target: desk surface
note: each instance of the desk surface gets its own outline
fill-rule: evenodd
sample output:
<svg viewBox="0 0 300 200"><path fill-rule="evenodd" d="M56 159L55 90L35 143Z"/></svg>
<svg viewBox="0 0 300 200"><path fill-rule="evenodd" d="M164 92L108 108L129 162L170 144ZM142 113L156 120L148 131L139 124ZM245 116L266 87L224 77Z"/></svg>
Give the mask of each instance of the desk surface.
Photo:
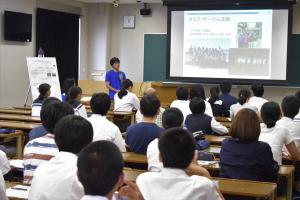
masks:
<svg viewBox="0 0 300 200"><path fill-rule="evenodd" d="M15 109L6 109L0 108L0 113L7 114L11 114L26 115L31 115L31 110L27 110Z"/></svg>
<svg viewBox="0 0 300 200"><path fill-rule="evenodd" d="M126 153L122 153L123 158L125 162L130 163L136 163L143 164L147 164L147 159L146 155L138 154L131 152L124 152Z"/></svg>
<svg viewBox="0 0 300 200"><path fill-rule="evenodd" d="M28 131L32 130L34 128L41 126L41 124L37 123L33 123L27 122L29 123L23 122L18 122L4 121L0 121L0 127L4 128L8 128L17 129Z"/></svg>
<svg viewBox="0 0 300 200"><path fill-rule="evenodd" d="M209 135L205 135L205 140L209 141L211 144L217 145L221 145L222 143L225 139L231 137L229 136L221 136Z"/></svg>
<svg viewBox="0 0 300 200"><path fill-rule="evenodd" d="M34 122L41 122L40 118L38 117L33 117L26 115L10 114L0 114L0 120L6 120L19 121Z"/></svg>

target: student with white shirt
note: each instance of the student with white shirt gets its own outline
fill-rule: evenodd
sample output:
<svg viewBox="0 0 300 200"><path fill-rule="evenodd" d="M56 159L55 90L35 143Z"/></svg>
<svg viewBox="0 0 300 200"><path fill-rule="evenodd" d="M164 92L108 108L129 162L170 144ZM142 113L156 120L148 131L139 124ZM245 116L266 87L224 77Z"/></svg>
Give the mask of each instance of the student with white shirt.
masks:
<svg viewBox="0 0 300 200"><path fill-rule="evenodd" d="M125 143L123 139L120 131L118 127L113 123L106 118L106 115L111 105L111 102L109 96L105 93L97 93L92 96L90 103L92 111L93 114L88 118L88 121L92 124L94 132L94 136L93 141L103 140L107 140L112 142L116 144L119 148L121 152L126 152Z"/></svg>
<svg viewBox="0 0 300 200"><path fill-rule="evenodd" d="M160 154L160 159L163 164L163 168L161 172L147 172L138 176L136 182L144 198L148 200L167 199L175 196L177 200L196 199L203 199L216 200L223 199L222 195L217 189L214 183L209 179L210 177L209 172L195 163L197 158L197 151L195 151L195 142L193 137L189 133L189 132L181 128L173 128L164 132L159 139L158 145Z"/></svg>
<svg viewBox="0 0 300 200"><path fill-rule="evenodd" d="M250 98L251 94L249 90L247 89L242 89L239 91L237 103L232 105L230 108L230 115L232 119L233 119L236 114L241 110L245 108L247 108L256 112L258 111L257 107L254 106L249 104L248 102Z"/></svg>
<svg viewBox="0 0 300 200"><path fill-rule="evenodd" d="M262 97L264 93L264 88L263 84L259 83L253 83L251 87L251 89L253 93L254 96L253 96L250 98L248 103L253 106L255 106L258 110L259 112L261 108L264 103L269 102L266 99L262 98Z"/></svg>
<svg viewBox="0 0 300 200"><path fill-rule="evenodd" d="M116 196L115 192L119 190L119 198L123 199L123 195L126 194L126 196L124 199L133 200L139 200L143 199L137 187L135 187L136 193L135 197L129 195L128 191L128 187L119 189L124 183L124 182L131 186L136 184L125 181L123 171L124 163L123 158L117 146L112 143L108 141L98 141L89 145L81 151L79 155L77 164L78 170L78 177L84 188L85 196L80 200L116 200Z"/></svg>
<svg viewBox="0 0 300 200"><path fill-rule="evenodd" d="M179 109L183 114L184 118L185 119L187 115L189 115L191 112L189 108L189 102L191 102L187 99L189 99L189 92L187 88L183 87L178 87L176 90L176 94L177 100L175 100L171 103L170 107L174 107Z"/></svg>
<svg viewBox="0 0 300 200"><path fill-rule="evenodd" d="M84 118L79 116L70 115L63 118L56 124L54 132L55 136L55 142L59 150L59 153L49 161L42 164L36 169L29 193L29 200L51 200L55 199L64 200L78 200L84 196L84 190L81 183L79 181L77 175L77 163L78 155L83 148L93 141L93 129L91 124Z"/></svg>
<svg viewBox="0 0 300 200"><path fill-rule="evenodd" d="M300 109L298 113L294 118L295 121L300 121ZM295 95L300 101L300 90L296 92Z"/></svg>
<svg viewBox="0 0 300 200"><path fill-rule="evenodd" d="M228 133L228 129L224 126L222 125L213 118L204 113L206 104L205 104L204 100L198 97L196 97L191 100L189 105L190 109L192 112L192 114L188 115L185 120L184 125L191 133L201 131L206 134L212 134L216 133L220 135L223 135Z"/></svg>
<svg viewBox="0 0 300 200"><path fill-rule="evenodd" d="M204 87L200 84L196 84L192 86L190 90L190 99L193 99L194 97L198 97L202 98L205 102L206 106L205 113L206 114L212 117L213 117L213 114L211 106L209 102L207 101L206 100Z"/></svg>
<svg viewBox="0 0 300 200"><path fill-rule="evenodd" d="M133 110L138 110L140 109L139 100L136 95L132 93L133 84L131 80L127 79L125 79L122 83L122 85L121 90L117 93L115 94L114 99L114 111L119 111L130 112Z"/></svg>
<svg viewBox="0 0 300 200"><path fill-rule="evenodd" d="M286 96L282 101L281 105L281 109L283 114L283 117L279 120L277 121L276 125L283 127L285 127L289 132L289 133L293 138L298 149L300 149L300 122L295 120L293 120L297 114L299 110L300 106L300 101L296 96L292 95L288 96Z"/></svg>
<svg viewBox="0 0 300 200"><path fill-rule="evenodd" d="M0 169L0 199L3 200L8 200L6 193L6 188L4 179L2 174L3 172L2 173Z"/></svg>
<svg viewBox="0 0 300 200"><path fill-rule="evenodd" d="M162 124L164 129L166 130L172 128L178 127L182 127L183 126L184 118L182 112L177 108L170 108L165 110L162 117ZM146 156L147 154L148 166L148 170L150 171L157 172L161 171L163 167L162 162L159 161L159 160L158 139L158 138L154 140L148 145Z"/></svg>
<svg viewBox="0 0 300 200"><path fill-rule="evenodd" d="M262 106L260 114L261 114L261 120L262 118L263 122L261 125L261 132L259 137L259 141L262 141L267 143L270 145L273 155L274 160L280 165L282 164L282 154L284 145L292 157L293 159L298 160L300 159L300 153L295 144L291 135L289 134L287 129L283 127L278 127L278 124L276 127L276 123L281 116L281 112L280 107L276 102L267 102Z"/></svg>
<svg viewBox="0 0 300 200"><path fill-rule="evenodd" d="M77 86L72 86L74 87L69 88L68 92L67 101L73 108L74 110L74 114L82 117L87 118L87 113L86 109L84 105L80 103L81 98L82 94L82 90L81 88Z"/></svg>

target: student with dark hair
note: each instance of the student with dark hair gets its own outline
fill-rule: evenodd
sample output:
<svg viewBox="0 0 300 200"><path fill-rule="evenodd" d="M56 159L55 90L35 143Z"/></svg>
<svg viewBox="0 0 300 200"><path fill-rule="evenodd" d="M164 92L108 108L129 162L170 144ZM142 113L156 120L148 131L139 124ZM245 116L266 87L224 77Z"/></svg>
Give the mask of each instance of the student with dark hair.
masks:
<svg viewBox="0 0 300 200"><path fill-rule="evenodd" d="M195 164L197 157L196 145L194 139L189 132L181 128L172 128L162 133L159 139L158 146L160 154L160 159L163 164L163 168L161 172L147 172L138 176L136 182L142 194L145 199L168 199L171 197L176 197L176 199L203 199L216 200L223 199L222 195L216 188L214 183L209 178L210 176L207 170Z"/></svg>
<svg viewBox="0 0 300 200"><path fill-rule="evenodd" d="M63 118L57 123L54 130L55 138L55 142L59 150L59 153L49 161L42 164L36 169L29 194L29 199L35 200L36 199L51 200L55 199L66 200L79 199L84 196L84 191L81 184L78 179L77 174L77 156L83 148L93 141L93 130L92 126L85 118L78 116L71 115Z"/></svg>
<svg viewBox="0 0 300 200"><path fill-rule="evenodd" d="M92 111L93 114L88 118L89 122L91 123L93 127L94 135L93 141L106 140L110 141L116 144L122 152L126 152L125 143L123 139L120 131L118 127L113 123L106 118L107 113L110 107L111 103L109 96L105 93L95 93L92 97L90 103Z"/></svg>
<svg viewBox="0 0 300 200"><path fill-rule="evenodd" d="M170 108L165 110L162 117L163 128L166 130L172 128L178 127L182 127L183 126L184 118L182 112L177 108ZM163 167L162 163L159 160L158 140L156 137L148 146L147 151L148 169L148 171L160 171Z"/></svg>
<svg viewBox="0 0 300 200"><path fill-rule="evenodd" d="M189 105L189 93L188 88L182 87L178 87L176 90L176 94L177 100L175 100L171 103L170 107L178 108L183 114L183 115L185 119L187 115L191 113L191 112L188 105Z"/></svg>
<svg viewBox="0 0 300 200"><path fill-rule="evenodd" d="M34 139L37 138L41 137L47 134L48 133L44 126L43 125L39 127L37 127L32 129L28 134L29 141ZM43 110L43 108L45 105L57 102L61 102L58 98L54 97L49 97L45 99L42 105L41 109Z"/></svg>
<svg viewBox="0 0 300 200"><path fill-rule="evenodd" d="M213 116L218 116L229 117L230 115L230 114L229 110L227 110L223 102L219 97L219 92L220 94L219 88L216 86L214 86L210 88L210 96L208 100L211 106L213 114Z"/></svg>
<svg viewBox="0 0 300 200"><path fill-rule="evenodd" d="M222 93L219 97L221 101L222 100L227 110L230 110L230 106L237 103L237 99L234 96L230 95L230 93L232 86L231 82L227 81L225 81L220 84L220 88Z"/></svg>
<svg viewBox="0 0 300 200"><path fill-rule="evenodd" d="M252 110L246 108L239 111L233 120L229 133L232 138L229 138L223 141L220 156L220 176L226 178L247 180L271 182L276 182L278 174L279 167L276 161L274 161L272 152L270 147L267 143L258 141L261 132L259 119L256 113Z"/></svg>
<svg viewBox="0 0 300 200"><path fill-rule="evenodd" d="M299 111L300 105L300 101L296 96L292 95L288 96L286 96L282 101L281 106L282 114L283 112L283 117L279 120L277 121L276 125L281 126L279 127L284 127L288 130L290 135L294 138L295 143L298 149L300 149L300 121L294 120L293 120L298 113Z"/></svg>
<svg viewBox="0 0 300 200"><path fill-rule="evenodd" d="M120 91L116 94L115 93L114 102L114 111L121 111L130 112L133 110L137 110L140 108L139 101L139 100L136 95L132 93L133 84L131 80L127 79L126 79L122 82L122 86Z"/></svg>
<svg viewBox="0 0 300 200"><path fill-rule="evenodd" d="M43 101L48 97L51 95L51 86L49 84L45 83L44 83L40 85L39 86L38 88L39 94L38 98L33 101L32 106L32 111L31 115L35 117L39 117Z"/></svg>
<svg viewBox="0 0 300 200"><path fill-rule="evenodd" d="M159 137L159 136L163 129L157 126L155 123L156 118L159 112L160 106L160 102L156 95L145 95L141 100L140 105L140 109L143 116L143 120L139 123L131 126L127 128L127 133L125 141L126 144L129 148L132 151L139 154L146 154L146 151L148 146L150 142Z"/></svg>
<svg viewBox="0 0 300 200"><path fill-rule="evenodd" d="M113 100L116 93L117 93L120 91L122 82L126 79L126 77L125 73L119 70L120 66L120 62L119 58L114 57L110 59L110 64L112 68L112 69L107 72L106 71L106 75L105 80L107 89L109 89L109 96L111 100Z"/></svg>
<svg viewBox="0 0 300 200"><path fill-rule="evenodd" d="M68 92L71 87L76 86L76 82L74 78L69 78L65 80L63 84L62 91L61 90L62 94L62 101L65 102L67 101L68 96Z"/></svg>
<svg viewBox="0 0 300 200"><path fill-rule="evenodd" d="M253 106L257 107L257 108L259 112L261 108L264 103L269 102L266 99L262 98L262 97L264 93L264 88L263 84L259 83L253 83L251 87L252 91L254 96L253 96L250 98L248 103Z"/></svg>
<svg viewBox="0 0 300 200"><path fill-rule="evenodd" d="M207 101L206 100L204 87L200 84L194 84L196 85L192 85L190 92L190 100L194 98L194 97L198 97L202 98L205 102L206 106L205 113L210 116L213 117L213 113L210 103Z"/></svg>
<svg viewBox="0 0 300 200"><path fill-rule="evenodd" d="M261 131L260 135L259 140L267 143L270 145L273 155L274 160L280 165L282 164L282 159L283 147L285 146L290 155L292 156L294 160L299 160L300 158L300 153L295 144L294 140L286 128L276 126L276 122L281 118L281 113L280 106L275 102L268 102L264 104L263 105L260 112L261 116L261 120L262 118L263 122L261 125Z"/></svg>
<svg viewBox="0 0 300 200"><path fill-rule="evenodd" d="M192 133L196 132L201 131L206 134L211 134L216 133L222 135L226 134L228 133L228 129L222 125L213 118L204 113L205 109L205 104L204 100L198 97L194 97L191 101L189 106L192 112L192 114L188 115L185 121L185 127Z"/></svg>
<svg viewBox="0 0 300 200"><path fill-rule="evenodd" d="M230 107L230 114L231 118L235 118L234 117L241 109L246 108L253 110L255 112L259 111L258 110L257 107L250 105L248 102L251 96L251 94L249 90L247 89L241 89L239 92L238 96L237 103L235 104Z"/></svg>
<svg viewBox="0 0 300 200"><path fill-rule="evenodd" d="M68 95L67 102L73 107L75 115L81 116L82 117L87 118L87 113L86 109L84 105L80 103L81 98L82 94L82 90L81 88L77 86L72 86L68 91Z"/></svg>
<svg viewBox="0 0 300 200"><path fill-rule="evenodd" d="M53 103L48 103L44 105L41 111L41 118L42 124L45 128L47 130L48 134L38 138L32 140L27 143L24 149L24 179L23 183L30 184L35 170L39 165L49 160L53 157L58 153L58 149L55 143L54 138L54 128L56 124L59 120L65 116L74 114L74 110L69 104L60 102L51 102Z"/></svg>

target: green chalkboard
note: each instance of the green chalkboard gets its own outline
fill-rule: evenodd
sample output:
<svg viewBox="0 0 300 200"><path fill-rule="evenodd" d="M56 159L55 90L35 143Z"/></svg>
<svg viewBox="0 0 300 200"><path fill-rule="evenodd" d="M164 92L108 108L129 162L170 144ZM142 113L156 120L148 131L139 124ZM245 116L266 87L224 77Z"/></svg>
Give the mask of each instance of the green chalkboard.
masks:
<svg viewBox="0 0 300 200"><path fill-rule="evenodd" d="M167 35L165 34L145 34L144 37L144 81L165 81L166 79L166 59L167 39Z"/></svg>
<svg viewBox="0 0 300 200"><path fill-rule="evenodd" d="M166 81L166 58L167 38L167 34L145 34L144 37L144 81ZM289 82L290 82L289 86L300 87L300 35L294 34L291 39L290 55L288 64L290 65L289 69L290 71Z"/></svg>

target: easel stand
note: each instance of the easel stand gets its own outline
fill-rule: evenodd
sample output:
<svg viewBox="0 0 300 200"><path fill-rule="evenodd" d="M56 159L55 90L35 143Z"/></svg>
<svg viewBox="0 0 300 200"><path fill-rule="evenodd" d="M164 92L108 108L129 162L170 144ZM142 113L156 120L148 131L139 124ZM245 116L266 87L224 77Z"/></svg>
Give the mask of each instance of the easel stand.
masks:
<svg viewBox="0 0 300 200"><path fill-rule="evenodd" d="M30 94L31 88L31 86L29 85L26 98L25 100L24 107L27 107L27 102Z"/></svg>

